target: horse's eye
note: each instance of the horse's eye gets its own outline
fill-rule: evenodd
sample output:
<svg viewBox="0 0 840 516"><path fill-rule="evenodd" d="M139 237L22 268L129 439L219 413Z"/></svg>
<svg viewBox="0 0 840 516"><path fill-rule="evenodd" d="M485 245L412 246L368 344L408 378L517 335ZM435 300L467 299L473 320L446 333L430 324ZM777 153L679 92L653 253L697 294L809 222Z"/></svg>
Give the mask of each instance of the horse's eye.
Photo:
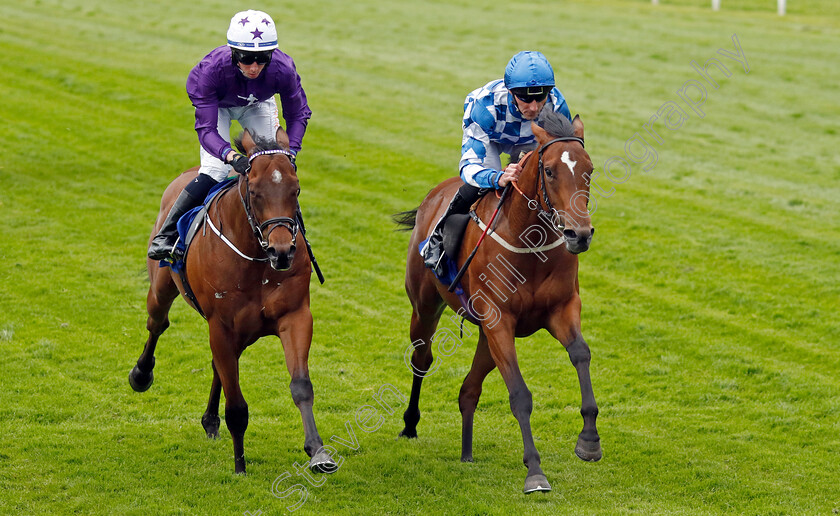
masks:
<svg viewBox="0 0 840 516"><path fill-rule="evenodd" d="M553 172L550 167L546 167L545 170L547 176L552 177L553 177Z"/></svg>
<svg viewBox="0 0 840 516"><path fill-rule="evenodd" d="M299 197L300 193L300 189L299 188L296 192L296 197Z"/></svg>

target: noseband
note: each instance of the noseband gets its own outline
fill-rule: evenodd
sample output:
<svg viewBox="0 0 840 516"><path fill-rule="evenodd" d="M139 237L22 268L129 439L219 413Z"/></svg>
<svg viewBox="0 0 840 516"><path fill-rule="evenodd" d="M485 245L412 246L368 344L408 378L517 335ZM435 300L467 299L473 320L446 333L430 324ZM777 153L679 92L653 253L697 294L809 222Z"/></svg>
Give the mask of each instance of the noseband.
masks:
<svg viewBox="0 0 840 516"><path fill-rule="evenodd" d="M239 187L240 198L244 207L248 221L254 234L263 250L266 251L269 247L268 237L273 230L279 227L283 227L291 233L293 246L296 240L298 229L298 224L294 218L286 217L279 217L271 218L261 223L256 218L253 213L250 202L249 174L244 175L245 195ZM290 158L294 155L288 151L277 149L258 151L249 157L249 165L258 156L273 154L283 154Z"/></svg>
<svg viewBox="0 0 840 516"><path fill-rule="evenodd" d="M561 224L554 223L558 229L563 229L565 225L563 218L553 206L548 195L546 184L545 169L543 162L543 153L552 144L562 141L574 141L579 142L584 147L584 139L573 136L568 136L564 137L559 137L549 141L538 148L539 189L542 195L544 202L548 209L544 209L542 205L535 201L529 199L529 207L533 201L540 208L538 209L553 221L555 216L560 219Z"/></svg>

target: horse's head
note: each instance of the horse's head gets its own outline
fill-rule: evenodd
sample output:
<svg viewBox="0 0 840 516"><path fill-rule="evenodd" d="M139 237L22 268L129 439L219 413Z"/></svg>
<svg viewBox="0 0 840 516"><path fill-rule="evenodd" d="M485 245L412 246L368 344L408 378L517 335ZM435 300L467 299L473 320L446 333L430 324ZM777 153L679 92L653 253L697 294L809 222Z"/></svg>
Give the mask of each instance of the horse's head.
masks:
<svg viewBox="0 0 840 516"><path fill-rule="evenodd" d="M589 249L594 231L587 206L589 197L589 182L593 167L591 160L583 145L584 131L583 123L577 115L571 123L563 116L550 109L544 109L538 120L531 125L538 144L536 153L539 160L538 178L539 189L537 193L548 206L552 221L557 227L562 229L568 251L576 255Z"/></svg>
<svg viewBox="0 0 840 516"><path fill-rule="evenodd" d="M246 177L242 179L244 186L243 202L252 228L264 251L272 268L279 271L287 270L291 267L296 248L295 244L298 230L296 215L300 189L295 167L290 160L292 155L287 148L273 140L258 138L254 140L249 132L245 130L235 142L240 151L247 154L251 167Z"/></svg>

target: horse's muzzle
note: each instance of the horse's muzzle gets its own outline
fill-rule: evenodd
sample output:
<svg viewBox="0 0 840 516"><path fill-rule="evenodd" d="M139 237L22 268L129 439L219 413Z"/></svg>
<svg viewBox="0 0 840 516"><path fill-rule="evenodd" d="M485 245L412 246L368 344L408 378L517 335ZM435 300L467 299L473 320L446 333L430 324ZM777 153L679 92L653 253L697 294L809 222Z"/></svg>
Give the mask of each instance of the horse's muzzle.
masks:
<svg viewBox="0 0 840 516"><path fill-rule="evenodd" d="M573 254L579 254L588 250L594 234L595 228L586 228L574 229L568 228L564 229L563 233L568 251Z"/></svg>
<svg viewBox="0 0 840 516"><path fill-rule="evenodd" d="M284 249L279 250L274 247L267 247L266 252L271 268L277 271L285 271L291 268L296 249L296 245L291 245Z"/></svg>

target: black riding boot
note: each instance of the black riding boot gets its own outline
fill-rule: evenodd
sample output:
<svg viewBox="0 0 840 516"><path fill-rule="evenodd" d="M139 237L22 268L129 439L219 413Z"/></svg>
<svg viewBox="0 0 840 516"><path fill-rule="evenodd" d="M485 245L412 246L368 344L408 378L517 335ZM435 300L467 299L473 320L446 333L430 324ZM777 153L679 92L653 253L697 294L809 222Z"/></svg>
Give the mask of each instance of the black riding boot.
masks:
<svg viewBox="0 0 840 516"><path fill-rule="evenodd" d="M171 257L178 238L177 223L181 216L204 200L209 190L218 183L206 174L200 174L185 187L174 203L156 236L152 240L148 252L148 257L154 260L163 260Z"/></svg>
<svg viewBox="0 0 840 516"><path fill-rule="evenodd" d="M433 269L438 276L444 274L441 266L444 253L443 248L443 233L446 220L451 214L463 214L467 212L472 204L478 199L481 189L466 183L459 188L444 214L437 223L427 243L424 253L424 262L426 267Z"/></svg>

